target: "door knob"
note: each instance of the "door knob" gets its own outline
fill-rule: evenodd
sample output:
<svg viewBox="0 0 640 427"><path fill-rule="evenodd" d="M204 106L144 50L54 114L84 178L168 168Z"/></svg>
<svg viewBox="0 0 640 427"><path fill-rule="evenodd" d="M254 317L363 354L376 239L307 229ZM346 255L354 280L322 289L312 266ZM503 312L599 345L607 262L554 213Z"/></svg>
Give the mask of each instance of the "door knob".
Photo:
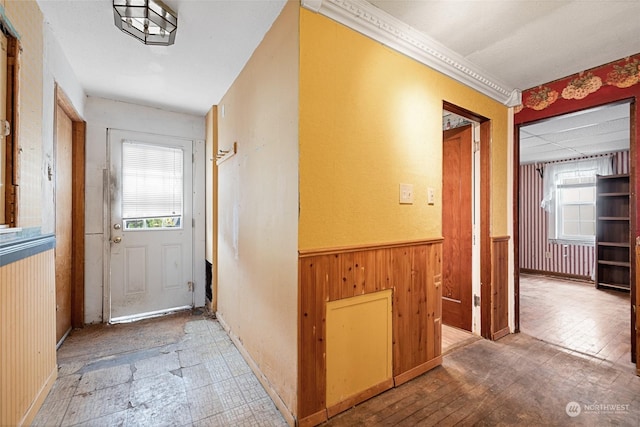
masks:
<svg viewBox="0 0 640 427"><path fill-rule="evenodd" d="M114 237L112 241L115 243L120 243L122 241L122 237L121 236L118 236Z"/></svg>

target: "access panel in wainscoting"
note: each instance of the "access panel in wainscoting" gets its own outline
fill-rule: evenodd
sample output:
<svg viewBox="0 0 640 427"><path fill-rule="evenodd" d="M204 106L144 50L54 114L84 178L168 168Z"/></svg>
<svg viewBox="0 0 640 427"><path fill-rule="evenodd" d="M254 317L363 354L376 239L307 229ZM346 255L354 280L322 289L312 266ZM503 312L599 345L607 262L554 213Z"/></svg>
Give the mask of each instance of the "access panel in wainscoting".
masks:
<svg viewBox="0 0 640 427"><path fill-rule="evenodd" d="M301 252L299 258L299 372L298 419L300 425L317 425L332 416L387 389L405 382L441 364L441 317L442 239L437 239L316 251ZM343 358L358 358L363 349L339 343L345 336L336 335L330 329L346 321L335 318L332 312L337 308L350 307L350 299L356 304L362 296L371 296L373 302L381 295L388 295L392 298L391 320L392 336L391 355L392 377L382 375L361 380L354 377L346 380L345 388L339 390L331 376L335 374L334 369L343 369L332 365L332 352ZM347 318L359 317L374 318L376 322L384 322L381 307L368 307L365 313L349 312ZM370 339L384 341L385 337L372 335Z"/></svg>
<svg viewBox="0 0 640 427"><path fill-rule="evenodd" d="M387 290L329 302L326 306L327 350L327 406L330 408L366 390L374 388L390 388L393 384L392 361L392 290Z"/></svg>

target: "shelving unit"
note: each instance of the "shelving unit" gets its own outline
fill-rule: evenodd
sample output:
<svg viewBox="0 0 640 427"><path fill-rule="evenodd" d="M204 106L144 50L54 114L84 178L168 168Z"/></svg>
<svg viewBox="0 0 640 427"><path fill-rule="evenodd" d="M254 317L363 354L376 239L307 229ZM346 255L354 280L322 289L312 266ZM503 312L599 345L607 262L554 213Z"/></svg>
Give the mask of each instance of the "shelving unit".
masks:
<svg viewBox="0 0 640 427"><path fill-rule="evenodd" d="M598 176L596 191L596 254L597 264L595 282L597 288L611 288L628 291L630 287L630 221L629 198L629 174L621 175Z"/></svg>

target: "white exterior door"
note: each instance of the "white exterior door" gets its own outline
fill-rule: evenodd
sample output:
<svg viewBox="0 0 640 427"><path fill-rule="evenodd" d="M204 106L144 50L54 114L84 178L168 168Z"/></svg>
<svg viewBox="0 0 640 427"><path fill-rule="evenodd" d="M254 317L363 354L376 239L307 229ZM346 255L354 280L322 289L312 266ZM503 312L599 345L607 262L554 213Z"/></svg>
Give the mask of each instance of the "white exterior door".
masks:
<svg viewBox="0 0 640 427"><path fill-rule="evenodd" d="M192 177L193 141L142 133L109 129L108 133L110 170L109 177L109 197L110 221L108 225L110 238L109 285L109 306L106 311L110 322L128 321L160 314L193 306L193 278Z"/></svg>

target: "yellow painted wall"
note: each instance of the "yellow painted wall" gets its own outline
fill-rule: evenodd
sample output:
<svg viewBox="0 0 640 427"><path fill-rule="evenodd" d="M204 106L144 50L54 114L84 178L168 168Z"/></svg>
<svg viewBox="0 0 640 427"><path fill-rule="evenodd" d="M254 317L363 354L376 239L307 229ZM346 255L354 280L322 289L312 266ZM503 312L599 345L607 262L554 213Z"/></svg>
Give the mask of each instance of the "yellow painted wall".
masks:
<svg viewBox="0 0 640 427"><path fill-rule="evenodd" d="M299 249L309 249L441 237L442 139L442 107L445 100L492 120L492 235L506 235L507 225L506 191L507 187L507 129L508 109L499 103L421 64L327 18L301 8L300 17L300 192ZM413 183L415 198L413 205L399 205L399 183ZM436 203L432 207L427 204L426 195L428 186L436 189Z"/></svg>
<svg viewBox="0 0 640 427"><path fill-rule="evenodd" d="M43 17L36 1L23 1L7 0L5 4L5 12L11 23L19 34L22 51L20 57L20 87L19 110L20 179L18 226L23 227L33 227L42 225L42 182L43 176L42 169L42 160L43 140L42 131L43 109Z"/></svg>
<svg viewBox="0 0 640 427"><path fill-rule="evenodd" d="M297 369L298 278L297 274L298 190L298 41L299 4L289 1L218 106L218 147L227 150L237 141L238 153L217 167L218 179L218 315L242 345L285 405L284 412L291 419L296 407Z"/></svg>

